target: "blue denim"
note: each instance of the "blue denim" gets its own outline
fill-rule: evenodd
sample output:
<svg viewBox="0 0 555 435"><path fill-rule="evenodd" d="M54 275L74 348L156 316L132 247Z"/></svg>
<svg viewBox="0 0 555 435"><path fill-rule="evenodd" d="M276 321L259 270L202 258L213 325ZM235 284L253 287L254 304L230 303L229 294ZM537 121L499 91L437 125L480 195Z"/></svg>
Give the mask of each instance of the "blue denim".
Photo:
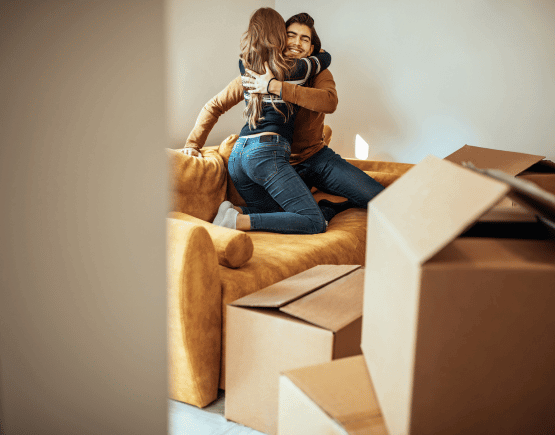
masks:
<svg viewBox="0 0 555 435"><path fill-rule="evenodd" d="M353 202L355 207L366 209L369 201L384 189L381 184L369 176L363 171L349 163L327 146L306 160L294 166L296 171L309 188L314 187L323 192L343 197Z"/></svg>
<svg viewBox="0 0 555 435"><path fill-rule="evenodd" d="M231 153L228 163L228 170L235 187L246 203L247 207L242 207L243 213L250 216L251 229L288 234L313 234L325 232L327 223L310 190L289 162L291 151L290 145L281 135L267 135L249 138L245 137L238 138Z"/></svg>

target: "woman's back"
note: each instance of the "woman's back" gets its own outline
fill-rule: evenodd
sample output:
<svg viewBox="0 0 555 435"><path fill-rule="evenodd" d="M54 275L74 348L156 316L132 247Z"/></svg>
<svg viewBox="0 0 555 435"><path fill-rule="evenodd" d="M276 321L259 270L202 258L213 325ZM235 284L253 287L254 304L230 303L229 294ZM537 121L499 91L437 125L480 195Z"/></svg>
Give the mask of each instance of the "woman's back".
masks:
<svg viewBox="0 0 555 435"><path fill-rule="evenodd" d="M238 136L246 136L253 135L265 132L280 134L291 144L294 126L294 121L299 107L291 104L287 105L279 96L268 94L260 95L261 101L261 110L259 118L255 122L255 129L248 119ZM309 79L324 70L328 68L331 62L331 55L326 52L321 52L314 56L300 59L292 59L293 63L292 69L285 76L285 81L298 85L305 85ZM242 78L248 76L242 60L239 60L239 67ZM245 86L244 91L245 101L247 108L252 97Z"/></svg>

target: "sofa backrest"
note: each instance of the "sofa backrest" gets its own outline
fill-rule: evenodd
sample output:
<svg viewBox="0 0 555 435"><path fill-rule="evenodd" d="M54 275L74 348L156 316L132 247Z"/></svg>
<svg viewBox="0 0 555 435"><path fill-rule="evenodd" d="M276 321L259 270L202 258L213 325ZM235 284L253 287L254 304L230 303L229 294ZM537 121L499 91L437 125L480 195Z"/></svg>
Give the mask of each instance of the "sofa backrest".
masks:
<svg viewBox="0 0 555 435"><path fill-rule="evenodd" d="M175 150L167 149L169 161L169 195L170 211L185 213L205 221L211 222L216 215L219 205L226 199L227 183L227 169L222 157L216 147L202 149L203 158L192 157Z"/></svg>

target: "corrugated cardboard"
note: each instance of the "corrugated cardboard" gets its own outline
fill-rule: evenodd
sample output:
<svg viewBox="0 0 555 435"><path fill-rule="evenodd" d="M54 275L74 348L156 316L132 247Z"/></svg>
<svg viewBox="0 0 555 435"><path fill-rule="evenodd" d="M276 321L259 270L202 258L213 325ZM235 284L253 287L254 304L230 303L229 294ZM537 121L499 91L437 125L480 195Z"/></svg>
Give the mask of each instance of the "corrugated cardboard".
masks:
<svg viewBox="0 0 555 435"><path fill-rule="evenodd" d="M544 433L554 430L555 402L552 397L555 386L555 240L458 237L514 188L508 184L443 160L430 156L413 168L369 204L362 344L363 352L388 429L391 434L490 433Z"/></svg>
<svg viewBox="0 0 555 435"><path fill-rule="evenodd" d="M532 212L555 223L555 195L544 190L534 183L524 179L515 178L504 172L499 170L489 169L480 169L471 164L467 163L463 165L477 172L485 175L489 177L503 182L510 186L510 190L507 195L518 204L525 207Z"/></svg>
<svg viewBox="0 0 555 435"><path fill-rule="evenodd" d="M339 358L360 354L362 303L364 271L360 266L345 266L325 265L316 267L227 305L227 335L225 417L268 434L275 434L277 430L279 374L283 371L326 362Z"/></svg>
<svg viewBox="0 0 555 435"><path fill-rule="evenodd" d="M479 169L495 169L500 170L512 176L532 182L550 193L555 194L555 163L549 160L545 160L545 156L534 155L530 154L485 148L468 145L465 145L444 159L460 165L466 162L470 162ZM507 205L511 204L514 206L518 204L507 199L503 202Z"/></svg>
<svg viewBox="0 0 555 435"><path fill-rule="evenodd" d="M540 162L546 157L537 155L478 147L469 145L464 145L463 147L446 157L445 160L461 165L465 162L472 162L477 168L484 169L496 169L501 170L513 176L516 176L529 169L535 164Z"/></svg>
<svg viewBox="0 0 555 435"><path fill-rule="evenodd" d="M386 435L387 431L363 357L359 355L340 359L319 365L311 366L285 372L280 377L278 435L320 435L324 434L335 435Z"/></svg>

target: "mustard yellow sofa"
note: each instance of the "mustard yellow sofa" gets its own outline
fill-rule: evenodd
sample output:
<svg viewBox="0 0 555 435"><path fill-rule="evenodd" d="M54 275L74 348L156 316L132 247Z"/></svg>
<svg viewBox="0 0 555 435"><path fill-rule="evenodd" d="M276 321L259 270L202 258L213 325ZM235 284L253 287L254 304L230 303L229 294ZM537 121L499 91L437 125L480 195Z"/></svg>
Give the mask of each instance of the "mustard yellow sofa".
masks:
<svg viewBox="0 0 555 435"><path fill-rule="evenodd" d="M288 235L264 232L243 232L211 225L220 203L227 199L234 204L245 204L228 178L227 162L237 135L231 135L220 146L203 148L203 159L184 155L176 150L167 149L169 161L170 209L167 220L168 349L169 371L169 398L200 407L204 407L217 398L218 388L224 389L226 304L319 264L364 264L365 258L367 211L362 209L351 209L338 214L331 220L325 233L314 235ZM385 186L389 185L410 168L411 164L371 161L349 160ZM317 200L325 198L336 202L344 199L314 191ZM332 132L327 126L325 131L328 141Z"/></svg>

